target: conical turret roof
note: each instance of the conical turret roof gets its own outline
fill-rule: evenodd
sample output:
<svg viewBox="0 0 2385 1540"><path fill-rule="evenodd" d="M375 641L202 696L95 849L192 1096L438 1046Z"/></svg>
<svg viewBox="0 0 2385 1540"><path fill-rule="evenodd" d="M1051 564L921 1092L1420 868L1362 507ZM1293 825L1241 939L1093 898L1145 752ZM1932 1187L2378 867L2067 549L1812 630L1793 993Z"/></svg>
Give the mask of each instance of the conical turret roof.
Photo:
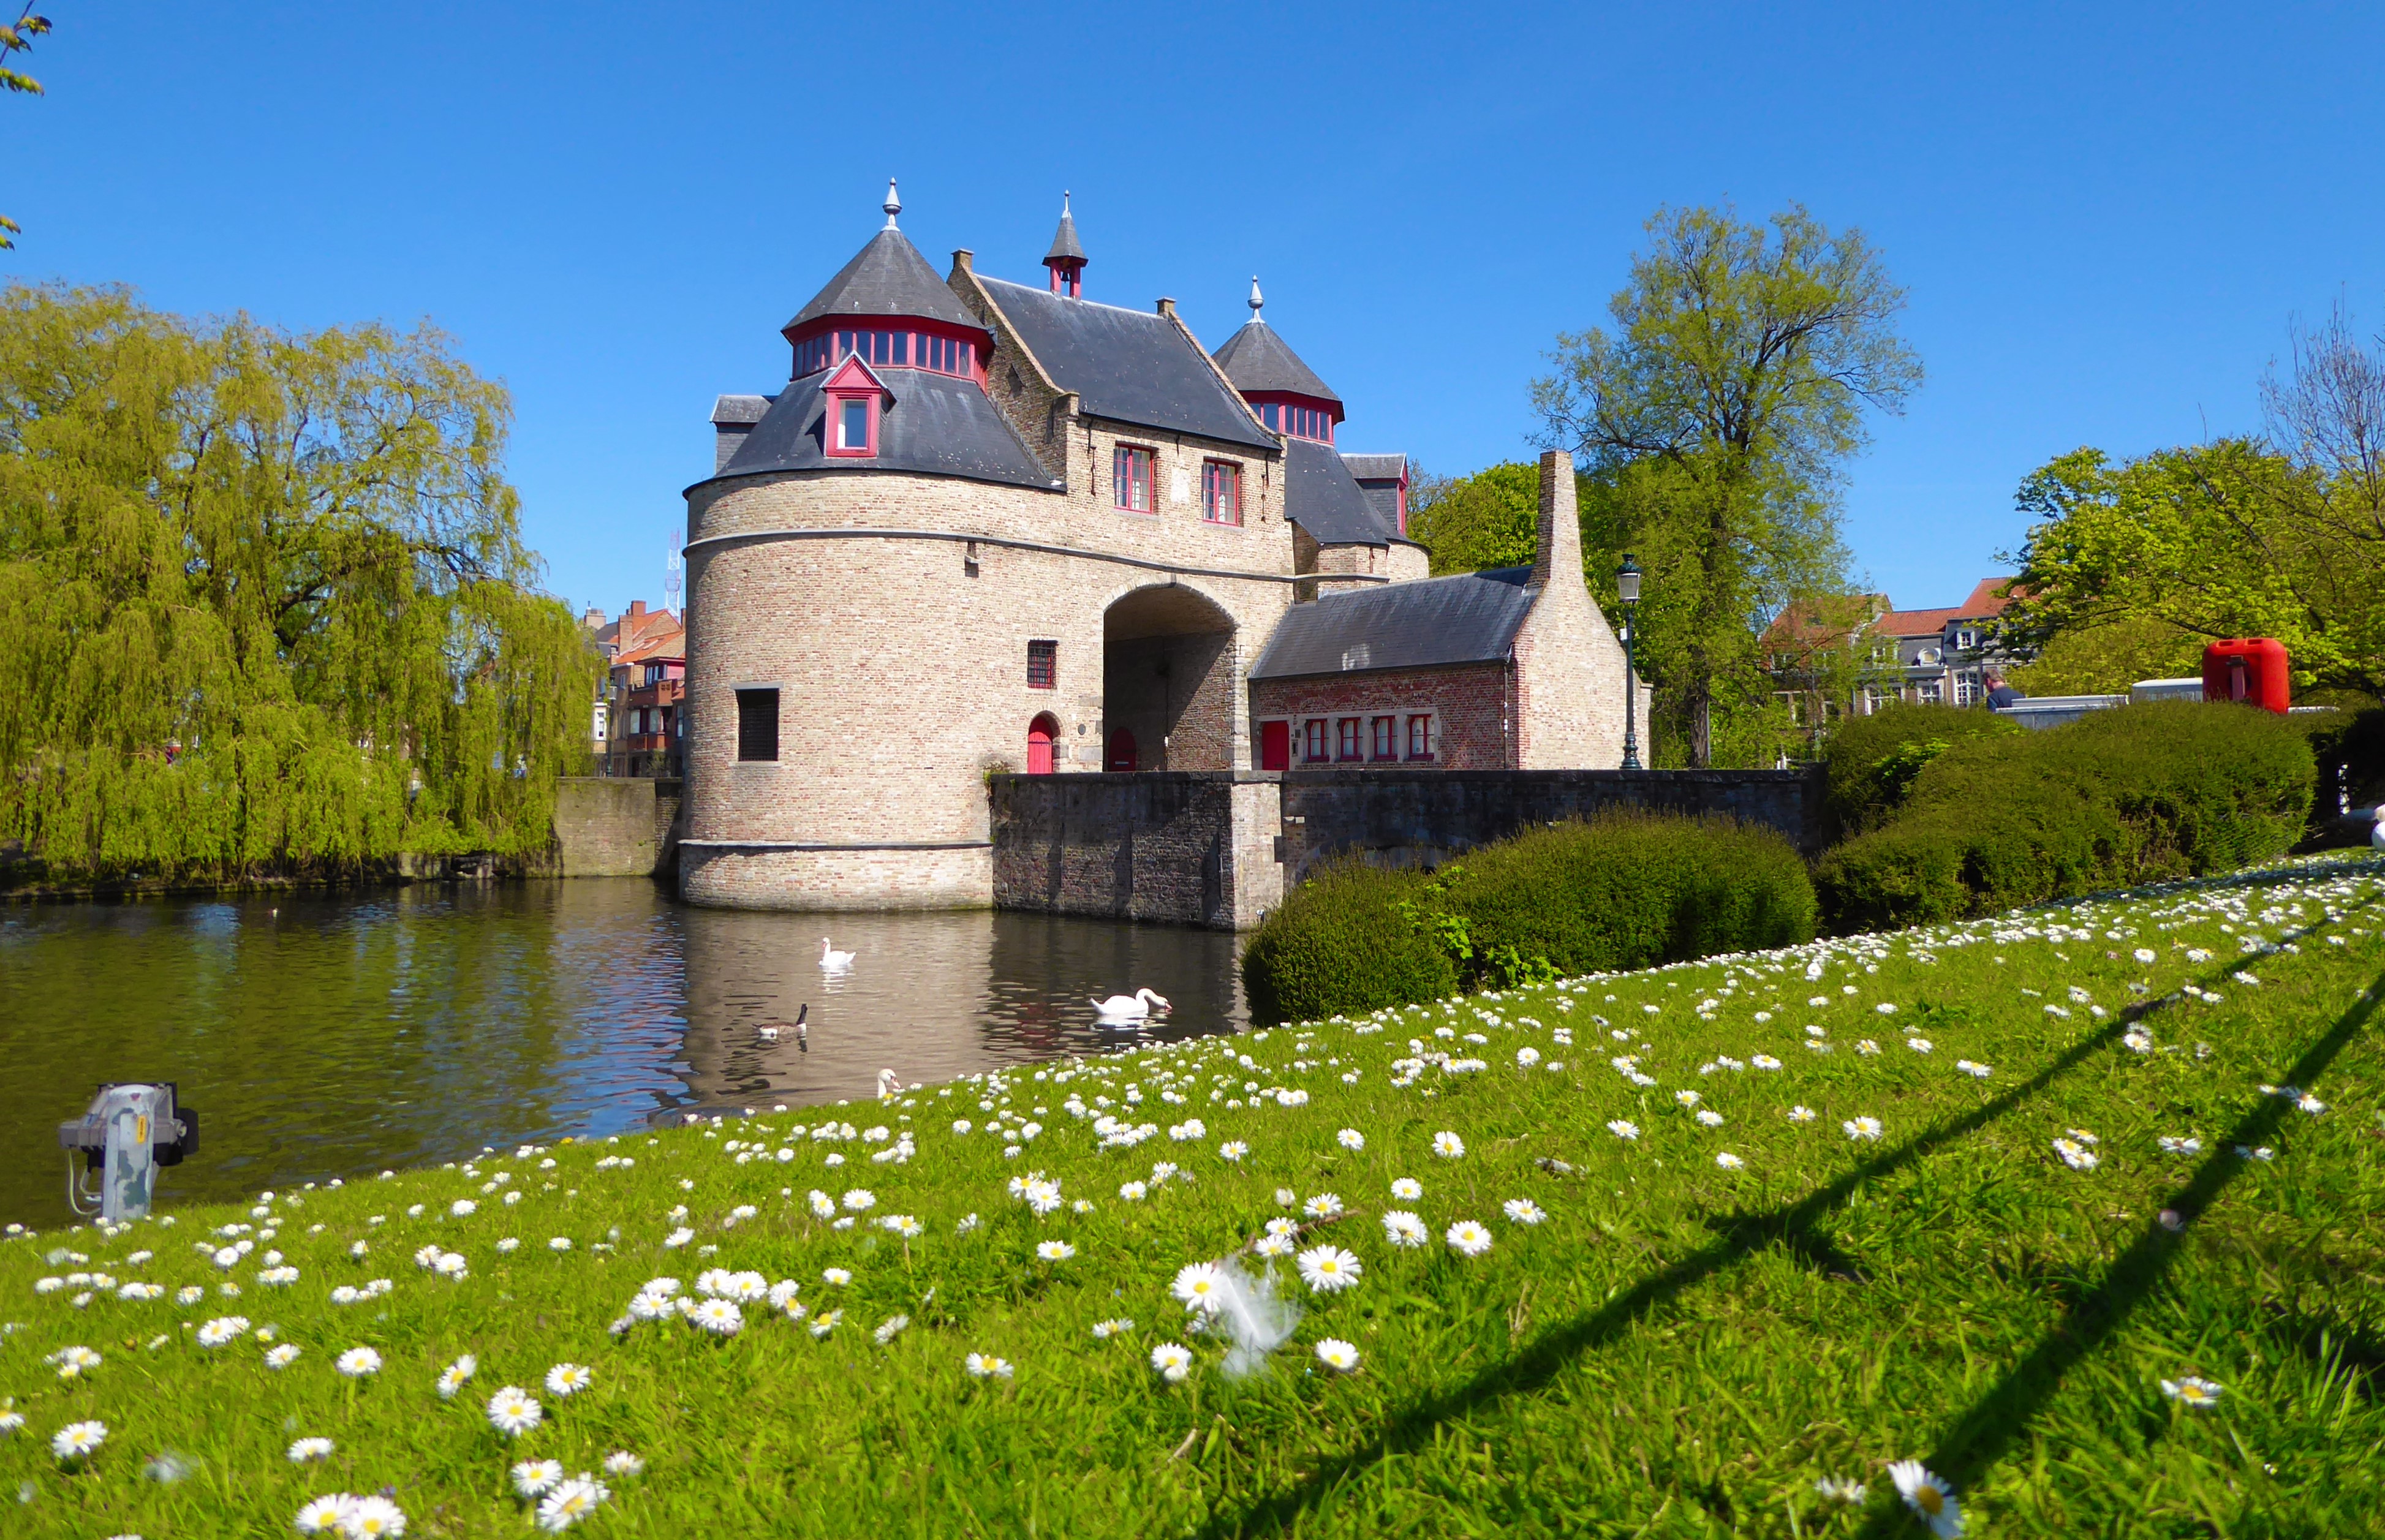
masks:
<svg viewBox="0 0 2385 1540"><path fill-rule="evenodd" d="M1088 260L1080 242L1068 204L1069 195L1064 192L1064 209L1057 227L1051 249L1043 264L1049 267L1061 263L1073 263L1080 266L1085 265Z"/></svg>
<svg viewBox="0 0 2385 1540"><path fill-rule="evenodd" d="M983 325L959 300L906 238L890 220L783 329L789 330L825 317L911 317L977 328Z"/></svg>
<svg viewBox="0 0 2385 1540"><path fill-rule="evenodd" d="M1253 318L1215 352L1213 359L1238 391L1246 395L1270 391L1294 393L1341 404L1341 398L1267 326L1257 313L1263 303L1254 278L1252 302Z"/></svg>

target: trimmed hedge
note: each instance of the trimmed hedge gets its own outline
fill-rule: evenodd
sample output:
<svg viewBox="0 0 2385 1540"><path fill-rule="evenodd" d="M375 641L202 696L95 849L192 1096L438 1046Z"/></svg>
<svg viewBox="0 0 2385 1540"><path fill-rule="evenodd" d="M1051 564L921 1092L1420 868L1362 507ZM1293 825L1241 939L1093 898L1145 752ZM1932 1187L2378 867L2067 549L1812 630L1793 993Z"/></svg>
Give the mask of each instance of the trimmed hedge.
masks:
<svg viewBox="0 0 2385 1540"><path fill-rule="evenodd" d="M2254 708L2159 702L2099 712L2051 731L1975 737L1949 747L1920 770L1901 811L1884 826L1827 851L1816 874L1825 911L1840 932L1940 922L2104 888L2225 870L2283 854L2302 837L2316 768L2304 733L2291 722Z"/></svg>
<svg viewBox="0 0 2385 1540"><path fill-rule="evenodd" d="M1954 745L1982 737L2009 737L2028 730L1982 708L1892 703L1872 715L1848 718L1833 728L1824 753L1823 842L1827 846L1884 826L1901 810L1921 769Z"/></svg>
<svg viewBox="0 0 2385 1540"><path fill-rule="evenodd" d="M1819 906L1802 858L1779 833L1723 817L1617 813L1540 829L1479 850L1432 874L1385 871L1344 863L1300 888L1261 925L1242 956L1243 977L1255 1018L1266 1022L1319 1017L1446 998L1463 986L1501 986L1801 942L1814 936Z"/></svg>
<svg viewBox="0 0 2385 1540"><path fill-rule="evenodd" d="M1459 977L1455 959L1412 913L1430 880L1424 872L1386 870L1350 859L1330 865L1289 894L1284 902L1267 915L1244 950L1240 963L1254 1020L1272 1023L1442 999L1456 992Z"/></svg>

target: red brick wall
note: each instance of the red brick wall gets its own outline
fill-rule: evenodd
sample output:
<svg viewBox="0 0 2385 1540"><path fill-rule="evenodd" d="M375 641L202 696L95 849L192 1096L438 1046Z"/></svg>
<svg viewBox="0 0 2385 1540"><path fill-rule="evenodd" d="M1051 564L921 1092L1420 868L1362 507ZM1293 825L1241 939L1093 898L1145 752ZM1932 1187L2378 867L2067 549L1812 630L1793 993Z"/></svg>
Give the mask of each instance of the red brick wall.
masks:
<svg viewBox="0 0 2385 1540"><path fill-rule="evenodd" d="M1259 724L1268 719L1290 719L1292 738L1292 769L1309 767L1303 755L1303 723L1309 717L1397 715L1399 767L1412 764L1405 757L1407 715L1425 711L1436 716L1436 742L1432 768L1480 770L1515 768L1516 708L1511 670L1503 663L1437 668L1363 671L1287 679L1264 679L1252 683L1251 739L1255 757L1261 739ZM1371 727L1362 729L1362 751L1371 751ZM1334 767L1355 767L1337 760ZM1338 737L1329 742L1338 751Z"/></svg>

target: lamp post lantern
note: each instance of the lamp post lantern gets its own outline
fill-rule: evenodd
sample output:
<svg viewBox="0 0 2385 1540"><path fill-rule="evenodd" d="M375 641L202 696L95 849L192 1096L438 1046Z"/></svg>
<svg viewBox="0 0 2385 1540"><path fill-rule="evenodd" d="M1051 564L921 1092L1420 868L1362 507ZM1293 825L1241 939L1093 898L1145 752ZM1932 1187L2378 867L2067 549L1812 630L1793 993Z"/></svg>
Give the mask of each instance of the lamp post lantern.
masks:
<svg viewBox="0 0 2385 1540"><path fill-rule="evenodd" d="M1617 577L1618 595L1626 612L1623 638L1627 654L1626 696L1626 731L1620 768L1630 770L1642 769L1636 736L1636 606L1640 598L1642 573L1631 553L1626 553Z"/></svg>

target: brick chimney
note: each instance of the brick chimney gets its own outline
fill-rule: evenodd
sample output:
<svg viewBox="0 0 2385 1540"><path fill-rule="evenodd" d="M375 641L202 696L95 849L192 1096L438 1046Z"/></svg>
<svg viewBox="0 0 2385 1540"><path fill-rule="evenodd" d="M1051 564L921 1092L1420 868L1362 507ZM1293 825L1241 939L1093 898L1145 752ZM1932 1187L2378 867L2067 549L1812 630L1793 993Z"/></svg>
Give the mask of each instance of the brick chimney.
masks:
<svg viewBox="0 0 2385 1540"><path fill-rule="evenodd" d="M1554 578L1561 577L1576 588L1585 588L1572 457L1567 451L1551 450L1541 455L1535 557L1530 580L1532 588L1545 590Z"/></svg>

